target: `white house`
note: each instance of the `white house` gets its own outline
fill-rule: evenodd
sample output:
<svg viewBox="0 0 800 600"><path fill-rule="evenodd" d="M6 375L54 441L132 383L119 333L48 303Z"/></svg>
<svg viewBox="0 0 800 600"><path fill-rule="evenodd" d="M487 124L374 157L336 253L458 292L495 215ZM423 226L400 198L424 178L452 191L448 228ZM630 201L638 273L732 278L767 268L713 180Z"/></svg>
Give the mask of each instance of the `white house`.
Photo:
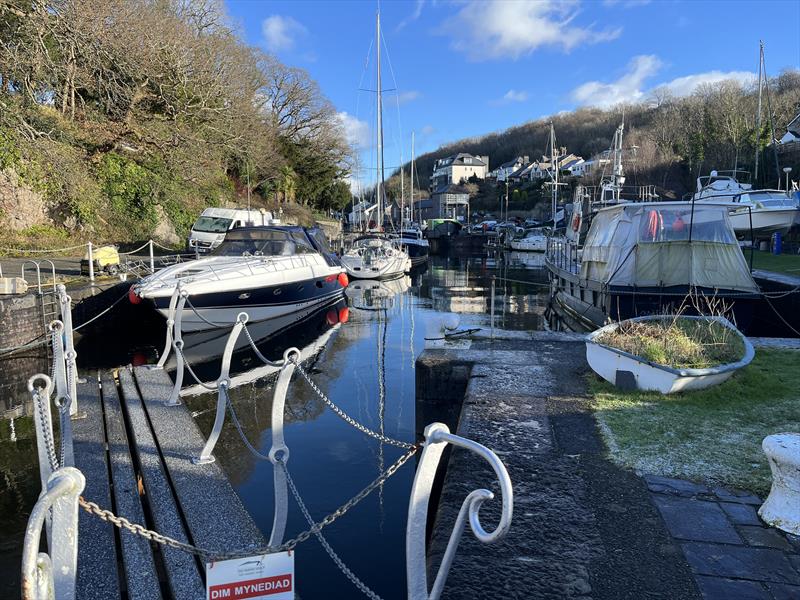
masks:
<svg viewBox="0 0 800 600"><path fill-rule="evenodd" d="M800 142L800 113L787 125L787 131L778 143L782 144L786 144L794 142Z"/></svg>
<svg viewBox="0 0 800 600"><path fill-rule="evenodd" d="M465 153L458 153L458 154L437 160L434 165L433 173L431 179L431 189L436 189L442 186L450 184L459 184L465 182L470 178L474 176L479 179L483 180L487 177L489 160L488 156L475 156Z"/></svg>
<svg viewBox="0 0 800 600"><path fill-rule="evenodd" d="M521 156L515 158L512 160L502 164L490 173L490 176L496 178L498 182L504 182L509 176L518 171L523 167L529 165L530 161L528 156Z"/></svg>

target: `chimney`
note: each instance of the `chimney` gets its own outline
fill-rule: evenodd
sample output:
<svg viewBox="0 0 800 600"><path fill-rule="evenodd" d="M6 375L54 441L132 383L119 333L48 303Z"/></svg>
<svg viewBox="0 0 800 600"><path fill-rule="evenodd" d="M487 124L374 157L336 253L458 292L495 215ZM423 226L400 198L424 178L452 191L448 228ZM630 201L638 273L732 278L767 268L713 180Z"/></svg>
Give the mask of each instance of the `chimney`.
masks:
<svg viewBox="0 0 800 600"><path fill-rule="evenodd" d="M529 157L530 156L526 155L522 157L523 159L523 166L528 165L530 162Z"/></svg>

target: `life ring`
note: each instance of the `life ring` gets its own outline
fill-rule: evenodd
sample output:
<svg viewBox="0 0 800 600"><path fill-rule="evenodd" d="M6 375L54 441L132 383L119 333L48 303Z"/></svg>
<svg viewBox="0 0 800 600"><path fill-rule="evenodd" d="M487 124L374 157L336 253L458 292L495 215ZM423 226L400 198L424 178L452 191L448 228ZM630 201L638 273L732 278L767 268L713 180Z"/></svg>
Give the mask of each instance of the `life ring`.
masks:
<svg viewBox="0 0 800 600"><path fill-rule="evenodd" d="M578 232L581 222L581 217L579 213L575 213L573 219L572 224L572 228L574 232Z"/></svg>

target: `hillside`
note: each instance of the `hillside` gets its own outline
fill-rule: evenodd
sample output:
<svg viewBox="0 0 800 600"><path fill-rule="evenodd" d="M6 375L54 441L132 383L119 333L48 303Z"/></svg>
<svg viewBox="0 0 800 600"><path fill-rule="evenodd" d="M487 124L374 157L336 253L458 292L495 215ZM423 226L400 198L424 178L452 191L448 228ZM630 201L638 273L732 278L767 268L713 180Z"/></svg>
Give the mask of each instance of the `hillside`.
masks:
<svg viewBox="0 0 800 600"><path fill-rule="evenodd" d="M528 155L532 160L539 159L547 150L550 121L554 124L558 145L586 159L609 147L615 130L621 122L623 109L625 116L625 148L633 149L627 153L626 170L631 185L652 184L680 195L693 188L696 175L715 169L722 170L737 167L752 170L757 143L761 151L760 183L774 187L778 182L772 150L767 151L770 133L767 105L771 106L776 137L781 138L787 124L800 110L800 72L792 69L769 81L769 95L765 93L761 135L756 136L757 89L744 88L734 81L701 87L688 97L673 98L665 91L659 91L644 103L616 107L609 110L585 108L526 123L500 132L452 142L416 159L421 187L427 187L434 163L437 159L459 152L490 156L490 169L519 156ZM796 174L800 166L797 153L781 160L781 166L793 166Z"/></svg>
<svg viewBox="0 0 800 600"><path fill-rule="evenodd" d="M334 108L305 71L286 65L244 42L219 3L213 0L7 0L0 2L0 225L12 234L3 243L35 245L66 238L125 241L156 236L171 242L182 236L203 206L242 204L250 194L253 204L308 214L350 201L349 189L345 182L350 152Z"/></svg>

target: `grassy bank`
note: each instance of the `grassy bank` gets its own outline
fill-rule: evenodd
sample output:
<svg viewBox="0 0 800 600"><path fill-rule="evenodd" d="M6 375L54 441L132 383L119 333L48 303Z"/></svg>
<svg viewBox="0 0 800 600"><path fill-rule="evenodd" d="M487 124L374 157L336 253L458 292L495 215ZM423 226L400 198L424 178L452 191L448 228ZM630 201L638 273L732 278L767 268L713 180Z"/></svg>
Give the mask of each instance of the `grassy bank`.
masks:
<svg viewBox="0 0 800 600"><path fill-rule="evenodd" d="M621 392L606 382L591 381L590 387L599 424L612 458L617 463L641 472L682 478L749 490L761 494L768 492L770 484L769 467L760 446L763 438L772 433L800 430L800 351L759 349L753 362L725 383L707 390L664 396L657 393Z"/></svg>
<svg viewBox="0 0 800 600"><path fill-rule="evenodd" d="M800 277L800 255L784 254L778 255L774 255L768 252L757 251L753 253L753 268L758 269L772 271ZM749 261L749 251L745 251L745 258Z"/></svg>

